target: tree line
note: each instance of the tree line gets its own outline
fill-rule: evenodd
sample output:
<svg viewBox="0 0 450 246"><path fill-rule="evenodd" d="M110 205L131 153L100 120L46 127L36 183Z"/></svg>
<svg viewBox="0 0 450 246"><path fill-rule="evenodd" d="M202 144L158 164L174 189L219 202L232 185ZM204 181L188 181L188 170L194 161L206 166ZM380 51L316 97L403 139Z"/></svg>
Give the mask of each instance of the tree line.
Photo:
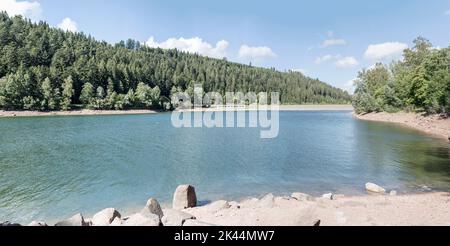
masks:
<svg viewBox="0 0 450 246"><path fill-rule="evenodd" d="M170 109L172 105L169 99L172 94L178 92L193 92L194 84L202 84L205 92L269 92L278 91L281 96L281 103L288 104L323 103L348 103L352 99L345 91L333 87L316 79L311 79L298 72L281 72L274 69L261 68L230 62L225 59L215 59L178 51L149 48L134 40L123 41L113 45L84 34L67 32L51 27L45 22L34 23L19 16L10 17L4 12L0 12L0 108L10 110L68 110L74 108L109 109Z"/></svg>
<svg viewBox="0 0 450 246"><path fill-rule="evenodd" d="M444 113L450 113L450 47L444 48L435 48L426 38L420 37L414 40L414 47L404 51L403 58L388 65L378 63L372 68L359 72L358 77L355 83L356 87L353 99L353 105L358 113L381 112L379 111L395 112L400 110L413 111L421 111L429 114Z"/></svg>

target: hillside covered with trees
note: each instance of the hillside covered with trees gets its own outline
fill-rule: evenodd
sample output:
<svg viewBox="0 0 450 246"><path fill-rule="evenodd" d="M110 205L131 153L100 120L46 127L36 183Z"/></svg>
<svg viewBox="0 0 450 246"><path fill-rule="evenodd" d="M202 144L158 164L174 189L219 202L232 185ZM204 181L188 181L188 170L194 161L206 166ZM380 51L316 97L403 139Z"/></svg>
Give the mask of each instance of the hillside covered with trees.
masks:
<svg viewBox="0 0 450 246"><path fill-rule="evenodd" d="M68 110L75 107L97 109L170 108L170 95L175 92L184 91L192 94L194 83L202 83L206 92L213 91L221 93L236 91L268 92L279 91L283 104L328 103L347 103L352 100L347 93L315 79L308 78L298 72L284 72L229 62L225 59L215 59L173 50L154 49L143 46L137 41L131 40L113 45L99 41L82 33L72 33L53 28L44 22L34 23L21 17L10 17L3 11L0 15L0 108L8 110Z"/></svg>
<svg viewBox="0 0 450 246"><path fill-rule="evenodd" d="M439 113L450 113L450 47L444 48L433 48L432 44L426 39L419 37L414 42L414 48L404 50L403 59L399 61L393 62L389 65L380 64L376 64L374 68L364 70L360 72L356 81L356 89L353 101L354 107L358 113L365 113L385 111L392 112L401 110L412 111L422 111L430 114Z"/></svg>

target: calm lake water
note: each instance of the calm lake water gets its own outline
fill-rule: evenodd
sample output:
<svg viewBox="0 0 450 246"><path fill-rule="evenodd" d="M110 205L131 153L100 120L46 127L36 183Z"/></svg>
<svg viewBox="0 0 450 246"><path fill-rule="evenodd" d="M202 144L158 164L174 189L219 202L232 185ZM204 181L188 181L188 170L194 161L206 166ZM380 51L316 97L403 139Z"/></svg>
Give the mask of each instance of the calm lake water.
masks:
<svg viewBox="0 0 450 246"><path fill-rule="evenodd" d="M200 200L237 199L249 196L260 196L270 192L281 195L297 191L318 195L330 192L349 194L359 194L364 192L364 184L370 181L400 192L416 192L423 186L446 190L450 189L450 144L442 140L432 138L415 131L390 124L359 121L354 119L349 112L280 112L280 136L275 139L259 139L260 130L252 128L212 129L172 128L169 114L107 116L22 118L0 119L0 221L29 222L33 220L48 220L63 219L79 212L90 215L106 207L114 207L122 211L142 207L151 195L164 203L170 203L172 195L177 185L187 183L195 185Z"/></svg>

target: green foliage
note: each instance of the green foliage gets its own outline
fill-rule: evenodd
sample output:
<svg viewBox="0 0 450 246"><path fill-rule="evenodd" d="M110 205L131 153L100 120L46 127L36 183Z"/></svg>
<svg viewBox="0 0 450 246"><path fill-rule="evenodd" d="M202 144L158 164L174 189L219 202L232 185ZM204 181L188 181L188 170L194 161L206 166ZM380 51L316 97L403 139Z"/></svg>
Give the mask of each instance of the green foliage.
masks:
<svg viewBox="0 0 450 246"><path fill-rule="evenodd" d="M52 28L45 22L33 23L20 17L9 17L5 12L0 12L0 79L0 107L6 109L68 110L72 104L81 104L85 107L97 109L148 108L171 108L169 98L173 87L180 91L190 91L195 81L203 85L205 92L214 91L223 94L227 92L280 92L282 104L324 103L348 103L351 99L348 93L315 79L309 78L300 73L291 71L284 72L229 62L225 59L215 59L173 50L156 49L142 46L137 41L131 40L114 45L98 41L81 33L72 33Z"/></svg>
<svg viewBox="0 0 450 246"><path fill-rule="evenodd" d="M408 110L413 109L418 110L422 110L428 113L433 113L450 112L450 47L443 49L432 49L432 44L426 39L419 37L414 42L414 47L404 51L404 60L392 63L389 68L381 64L377 64L373 69L361 71L358 77L355 94L353 98L353 103L358 113L367 113L365 112Z"/></svg>
<svg viewBox="0 0 450 246"><path fill-rule="evenodd" d="M85 83L82 87L81 93L79 99L81 103L88 107L91 105L92 100L94 100L95 95L94 88L92 84L88 82L89 83Z"/></svg>
<svg viewBox="0 0 450 246"><path fill-rule="evenodd" d="M72 99L74 92L73 85L73 81L71 76L70 76L64 81L63 88L61 105L61 109L64 110L69 110L71 105Z"/></svg>

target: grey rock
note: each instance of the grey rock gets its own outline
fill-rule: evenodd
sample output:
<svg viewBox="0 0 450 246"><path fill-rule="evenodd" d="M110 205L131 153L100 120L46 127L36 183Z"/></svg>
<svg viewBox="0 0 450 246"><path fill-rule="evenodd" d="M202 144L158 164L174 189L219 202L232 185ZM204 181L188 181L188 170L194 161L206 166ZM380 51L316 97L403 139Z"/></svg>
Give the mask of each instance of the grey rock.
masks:
<svg viewBox="0 0 450 246"><path fill-rule="evenodd" d="M315 200L314 197L311 196L307 194L296 192L291 195L291 197L299 201L313 201Z"/></svg>
<svg viewBox="0 0 450 246"><path fill-rule="evenodd" d="M55 224L55 226L89 226L89 223L86 223L82 214L77 214L66 220L61 221Z"/></svg>
<svg viewBox="0 0 450 246"><path fill-rule="evenodd" d="M170 209L166 209L164 210L163 211L164 215L162 219L162 224L165 226L182 226L185 222L185 221L193 219L195 221L196 217L192 215L178 210Z"/></svg>
<svg viewBox="0 0 450 246"><path fill-rule="evenodd" d="M122 224L122 219L117 217L111 222L110 226L121 226Z"/></svg>
<svg viewBox="0 0 450 246"><path fill-rule="evenodd" d="M92 220L92 224L95 226L108 226L113 222L116 217L121 218L121 214L116 210L113 208L108 208L99 212L93 216Z"/></svg>
<svg viewBox="0 0 450 246"><path fill-rule="evenodd" d="M367 183L365 186L366 190L373 193L386 193L386 190L380 186L376 184L372 183Z"/></svg>
<svg viewBox="0 0 450 246"><path fill-rule="evenodd" d="M144 208L141 212L141 214L145 215L150 214L154 214L159 216L159 218L162 218L163 216L163 212L160 205L156 199L152 198L150 198L147 202L145 207Z"/></svg>
<svg viewBox="0 0 450 246"><path fill-rule="evenodd" d="M329 193L322 195L322 198L329 200L333 200L334 199L334 195L332 193Z"/></svg>
<svg viewBox="0 0 450 246"><path fill-rule="evenodd" d="M8 221L4 221L6 222L1 222L0 225L0 227L4 227L15 226L21 226L21 225L17 223L13 223Z"/></svg>
<svg viewBox="0 0 450 246"><path fill-rule="evenodd" d="M193 186L189 185L182 185L178 186L174 194L173 201L173 209L177 209L180 210L188 208L196 207L197 203L197 199L195 189Z"/></svg>
<svg viewBox="0 0 450 246"><path fill-rule="evenodd" d="M39 221L32 221L28 226L36 227L41 226L48 226L45 222Z"/></svg>
<svg viewBox="0 0 450 246"><path fill-rule="evenodd" d="M152 214L144 215L140 213L139 213L132 215L124 219L121 225L124 226L160 226L160 220L158 215Z"/></svg>

